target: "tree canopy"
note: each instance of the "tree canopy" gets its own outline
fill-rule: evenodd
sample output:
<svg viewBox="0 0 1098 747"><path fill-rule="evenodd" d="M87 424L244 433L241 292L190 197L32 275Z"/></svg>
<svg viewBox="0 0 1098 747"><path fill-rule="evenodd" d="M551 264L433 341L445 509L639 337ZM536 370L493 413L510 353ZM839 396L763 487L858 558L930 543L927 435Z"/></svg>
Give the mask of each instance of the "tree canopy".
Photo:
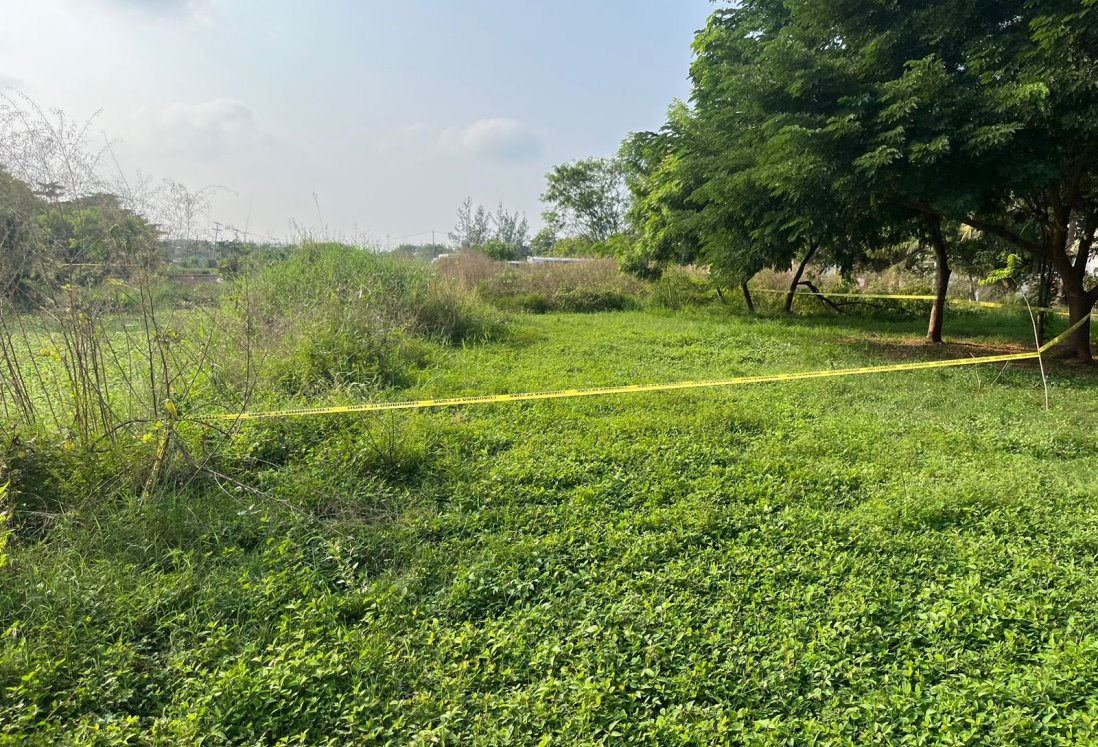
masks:
<svg viewBox="0 0 1098 747"><path fill-rule="evenodd" d="M674 107L663 131L632 136L623 150L635 203L631 218L641 238L631 263L643 270L677 259L706 262L743 277L765 267L786 267L805 251L825 250L831 263L847 267L880 245L915 241L935 250L942 301L960 225L974 229L1056 268L1074 322L1088 316L1098 298L1098 289L1085 273L1098 229L1098 15L1095 0L1044 0L879 2L867 0L747 0L716 11L696 40L691 107ZM1088 328L1075 337L1078 356L1090 361Z"/></svg>
<svg viewBox="0 0 1098 747"><path fill-rule="evenodd" d="M139 270L155 272L161 267L165 253L157 229L145 219L122 206L118 197L108 194L94 194L67 200L56 194L51 200L35 194L31 187L0 169L0 297L25 296L40 286L52 286L59 283L92 284L108 277L127 278Z"/></svg>
<svg viewBox="0 0 1098 747"><path fill-rule="evenodd" d="M35 196L29 187L0 168L0 299L10 295L33 275L38 243L37 238L37 217L42 207L41 200Z"/></svg>
<svg viewBox="0 0 1098 747"><path fill-rule="evenodd" d="M621 165L617 160L591 158L556 166L547 176L547 188L541 198L549 207L544 216L546 223L579 238L592 242L605 242L624 229L628 200Z"/></svg>

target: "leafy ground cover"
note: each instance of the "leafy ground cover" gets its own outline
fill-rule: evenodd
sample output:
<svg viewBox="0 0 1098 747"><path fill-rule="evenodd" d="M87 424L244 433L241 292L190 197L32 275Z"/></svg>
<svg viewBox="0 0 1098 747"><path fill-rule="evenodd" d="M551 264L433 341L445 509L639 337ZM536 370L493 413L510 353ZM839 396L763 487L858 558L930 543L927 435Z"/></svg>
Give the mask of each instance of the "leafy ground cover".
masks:
<svg viewBox="0 0 1098 747"><path fill-rule="evenodd" d="M285 421L249 426L216 466L224 480L183 484L157 500L106 504L70 512L40 542L11 544L0 590L0 741L55 743L767 744L1089 744L1098 739L1098 379L1088 371L1054 362L1049 413L1035 366L988 367L376 417ZM666 381L850 366L1020 348L1026 344L1028 320L983 312L950 318L957 344L938 350L906 344L923 331L919 318L747 319L712 311L524 316L503 340L453 349L396 398Z"/></svg>

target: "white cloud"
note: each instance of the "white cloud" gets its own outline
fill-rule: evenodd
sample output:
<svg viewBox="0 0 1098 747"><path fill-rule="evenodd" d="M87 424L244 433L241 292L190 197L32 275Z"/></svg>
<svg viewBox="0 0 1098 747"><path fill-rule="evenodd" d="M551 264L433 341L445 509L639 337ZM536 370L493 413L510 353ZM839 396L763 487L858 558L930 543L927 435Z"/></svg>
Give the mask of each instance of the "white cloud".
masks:
<svg viewBox="0 0 1098 747"><path fill-rule="evenodd" d="M439 142L440 147L447 152L466 154L504 162L524 161L537 157L542 152L542 143L536 133L526 124L517 120L504 118L490 118L480 120L465 127L451 128L443 132Z"/></svg>
<svg viewBox="0 0 1098 747"><path fill-rule="evenodd" d="M141 130L137 141L147 149L160 151L167 155L214 160L232 151L252 146L262 137L254 111L246 104L235 99L219 98L196 104L175 103L157 112L145 112L137 117Z"/></svg>

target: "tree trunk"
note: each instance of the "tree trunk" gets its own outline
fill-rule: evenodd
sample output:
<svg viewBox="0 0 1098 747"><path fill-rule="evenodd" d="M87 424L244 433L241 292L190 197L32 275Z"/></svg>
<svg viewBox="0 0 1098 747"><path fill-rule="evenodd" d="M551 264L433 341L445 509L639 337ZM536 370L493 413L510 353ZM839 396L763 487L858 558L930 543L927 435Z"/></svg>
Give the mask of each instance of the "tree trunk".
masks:
<svg viewBox="0 0 1098 747"><path fill-rule="evenodd" d="M969 215L962 219L966 224L1004 239L1014 246L1025 249L1039 259L1049 259L1061 278L1061 288L1069 307L1071 325L1089 317L1098 299L1098 289L1088 292L1086 288L1086 268L1098 227L1092 223L1086 224L1075 258L1069 254L1071 227L1071 205L1064 205L1056 189L1050 190L1054 222L1050 235L1040 244L1026 239L1008 228ZM1071 337L1078 359L1085 363L1094 363L1090 342L1091 323L1087 322Z"/></svg>
<svg viewBox="0 0 1098 747"><path fill-rule="evenodd" d="M1086 256L1078 263L1067 252L1066 231L1058 232L1049 248L1050 259L1060 275L1063 291L1069 307L1069 320L1072 325L1090 316L1098 299L1098 288L1091 292L1086 289ZM1071 338L1077 359L1083 363L1094 363L1090 341L1091 322L1087 321ZM1088 256L1091 249L1087 245L1085 252Z"/></svg>
<svg viewBox="0 0 1098 747"><path fill-rule="evenodd" d="M1067 290L1067 297L1070 316L1069 322L1073 325L1082 319L1090 317L1094 309L1096 299L1093 293L1089 293L1084 290L1083 282L1080 278L1077 289L1074 283L1070 283L1065 279L1064 284ZM1091 347L1090 338L1092 324L1089 320L1073 335L1071 344L1074 348L1077 359L1084 363L1094 363Z"/></svg>
<svg viewBox="0 0 1098 747"><path fill-rule="evenodd" d="M756 311L747 281L741 282L741 288L748 311L751 316L756 316Z"/></svg>
<svg viewBox="0 0 1098 747"><path fill-rule="evenodd" d="M943 342L943 328L947 295L951 272L948 262L947 244L941 230L941 219L937 217L929 218L931 242L934 251L936 266L935 299L931 311L927 339L927 343L938 344Z"/></svg>
<svg viewBox="0 0 1098 747"><path fill-rule="evenodd" d="M819 242L813 242L796 271L785 300L785 314L792 314L794 301L796 292L807 266L817 253L820 247Z"/></svg>

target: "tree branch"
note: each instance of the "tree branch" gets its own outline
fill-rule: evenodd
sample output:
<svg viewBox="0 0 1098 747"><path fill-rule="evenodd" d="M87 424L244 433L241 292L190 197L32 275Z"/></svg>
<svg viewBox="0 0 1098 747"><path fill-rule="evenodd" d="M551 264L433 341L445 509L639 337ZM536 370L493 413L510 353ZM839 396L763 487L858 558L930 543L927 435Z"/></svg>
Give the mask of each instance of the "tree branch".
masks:
<svg viewBox="0 0 1098 747"><path fill-rule="evenodd" d="M973 228L1005 239L1011 243L1030 252L1039 257L1044 257L1046 253L1045 247L1041 245L1023 238L1017 233L1002 225L980 219L971 215L960 218L960 222ZM945 219L951 218L947 214L928 203L907 200L903 204L907 207L925 215Z"/></svg>
<svg viewBox="0 0 1098 747"><path fill-rule="evenodd" d="M999 237L1039 257L1045 257L1046 249L1041 245L1023 238L1015 232L1001 225L980 219L974 216L962 217L961 222L973 228Z"/></svg>

